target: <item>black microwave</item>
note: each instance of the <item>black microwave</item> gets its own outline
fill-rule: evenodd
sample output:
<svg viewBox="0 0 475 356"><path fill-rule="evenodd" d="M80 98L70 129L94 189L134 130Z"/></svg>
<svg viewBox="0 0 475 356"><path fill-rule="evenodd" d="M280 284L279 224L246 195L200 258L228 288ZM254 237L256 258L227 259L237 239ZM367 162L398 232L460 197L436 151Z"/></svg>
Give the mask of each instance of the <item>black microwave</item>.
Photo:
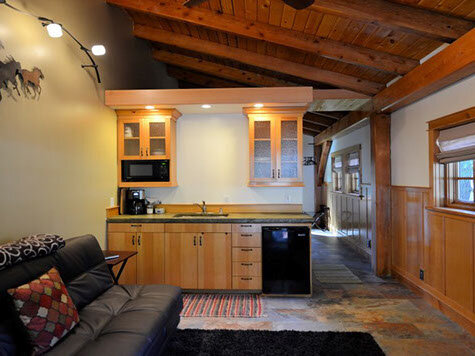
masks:
<svg viewBox="0 0 475 356"><path fill-rule="evenodd" d="M170 160L122 160L122 182L170 182Z"/></svg>

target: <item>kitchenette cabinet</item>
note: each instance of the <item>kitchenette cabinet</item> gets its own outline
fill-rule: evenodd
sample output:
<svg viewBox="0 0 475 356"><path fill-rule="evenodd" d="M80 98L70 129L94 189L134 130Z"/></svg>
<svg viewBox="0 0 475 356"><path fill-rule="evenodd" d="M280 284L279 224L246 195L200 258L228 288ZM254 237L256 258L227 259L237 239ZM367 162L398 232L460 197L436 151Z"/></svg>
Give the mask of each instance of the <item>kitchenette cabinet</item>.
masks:
<svg viewBox="0 0 475 356"><path fill-rule="evenodd" d="M182 115L176 109L159 109L157 110L117 110L118 122L118 136L117 140L118 146L118 171L119 187L153 187L176 186L176 120ZM135 161L140 160L170 160L170 182L122 182L122 161L125 160Z"/></svg>
<svg viewBox="0 0 475 356"><path fill-rule="evenodd" d="M108 249L114 251L136 251L137 255L128 260L120 279L121 284L159 284L165 282L165 262L165 243L164 224L121 224L108 224Z"/></svg>
<svg viewBox="0 0 475 356"><path fill-rule="evenodd" d="M303 186L303 118L306 108L302 107L292 107L288 108L279 108L243 109L249 120L249 151L250 155L249 178L249 186Z"/></svg>

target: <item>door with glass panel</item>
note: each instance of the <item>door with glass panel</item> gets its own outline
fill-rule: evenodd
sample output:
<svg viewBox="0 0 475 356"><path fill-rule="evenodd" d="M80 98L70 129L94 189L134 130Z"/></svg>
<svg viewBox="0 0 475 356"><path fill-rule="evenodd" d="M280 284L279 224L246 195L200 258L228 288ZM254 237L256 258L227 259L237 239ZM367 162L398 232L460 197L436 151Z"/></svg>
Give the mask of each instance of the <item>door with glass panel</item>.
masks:
<svg viewBox="0 0 475 356"><path fill-rule="evenodd" d="M261 184L266 182L275 180L276 178L275 156L274 127L274 120L268 117L262 118L256 117L250 121L250 150L251 154L250 175L250 185L257 184Z"/></svg>
<svg viewBox="0 0 475 356"><path fill-rule="evenodd" d="M122 120L118 122L118 129L119 151L119 158L122 159L133 160L142 158L144 154L143 139L143 131L141 123L139 119L132 119L128 120Z"/></svg>
<svg viewBox="0 0 475 356"><path fill-rule="evenodd" d="M276 134L276 150L277 166L276 179L280 182L298 182L302 181L302 165L301 163L303 159L302 136L303 130L302 125L302 121L295 117L280 117L276 122L277 127Z"/></svg>
<svg viewBox="0 0 475 356"><path fill-rule="evenodd" d="M169 120L157 118L155 119L150 119L144 120L146 141L145 146L145 154L144 158L149 159L162 159L169 158L169 151L167 147L167 135Z"/></svg>

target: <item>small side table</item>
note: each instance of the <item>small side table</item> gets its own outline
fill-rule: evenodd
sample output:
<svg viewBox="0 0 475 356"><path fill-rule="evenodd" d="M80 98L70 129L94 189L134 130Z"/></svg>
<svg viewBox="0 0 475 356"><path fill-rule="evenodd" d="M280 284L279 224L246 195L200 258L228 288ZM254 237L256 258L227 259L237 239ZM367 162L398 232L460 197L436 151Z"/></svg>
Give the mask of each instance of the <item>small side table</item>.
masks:
<svg viewBox="0 0 475 356"><path fill-rule="evenodd" d="M110 256L118 255L119 257L112 259L106 260L110 273L114 281L114 284L118 285L119 280L122 273L129 259L134 256L137 255L137 251L115 251L105 250L103 252L105 257ZM120 268L116 276L113 270L113 267L120 264L121 264Z"/></svg>

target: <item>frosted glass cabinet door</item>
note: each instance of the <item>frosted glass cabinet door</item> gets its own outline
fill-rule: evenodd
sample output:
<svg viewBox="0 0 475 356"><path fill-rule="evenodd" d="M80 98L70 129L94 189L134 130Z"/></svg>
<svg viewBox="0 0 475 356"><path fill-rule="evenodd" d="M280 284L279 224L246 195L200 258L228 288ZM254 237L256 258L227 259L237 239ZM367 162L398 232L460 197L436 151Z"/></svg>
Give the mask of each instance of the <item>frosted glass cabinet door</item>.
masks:
<svg viewBox="0 0 475 356"><path fill-rule="evenodd" d="M142 152L141 151L142 147L141 136L140 122L130 122L124 121L126 122L121 122L120 129L119 136L121 147L122 158L129 159L136 159L140 158Z"/></svg>
<svg viewBox="0 0 475 356"><path fill-rule="evenodd" d="M148 138L149 140L148 145L147 156L153 158L161 157L161 156L165 157L167 155L166 148L166 122L160 122L148 121L148 134L149 132Z"/></svg>
<svg viewBox="0 0 475 356"><path fill-rule="evenodd" d="M298 166L299 155L298 152L298 125L297 120L281 120L280 125L280 131L281 135L280 142L280 168L278 168L278 178L289 179L294 179L299 177Z"/></svg>
<svg viewBox="0 0 475 356"><path fill-rule="evenodd" d="M254 132L253 130L254 138L253 142L254 144L254 151L253 156L254 166L253 168L254 174L253 178L258 179L273 179L273 164L272 141L272 129L271 120L265 121L254 121Z"/></svg>

